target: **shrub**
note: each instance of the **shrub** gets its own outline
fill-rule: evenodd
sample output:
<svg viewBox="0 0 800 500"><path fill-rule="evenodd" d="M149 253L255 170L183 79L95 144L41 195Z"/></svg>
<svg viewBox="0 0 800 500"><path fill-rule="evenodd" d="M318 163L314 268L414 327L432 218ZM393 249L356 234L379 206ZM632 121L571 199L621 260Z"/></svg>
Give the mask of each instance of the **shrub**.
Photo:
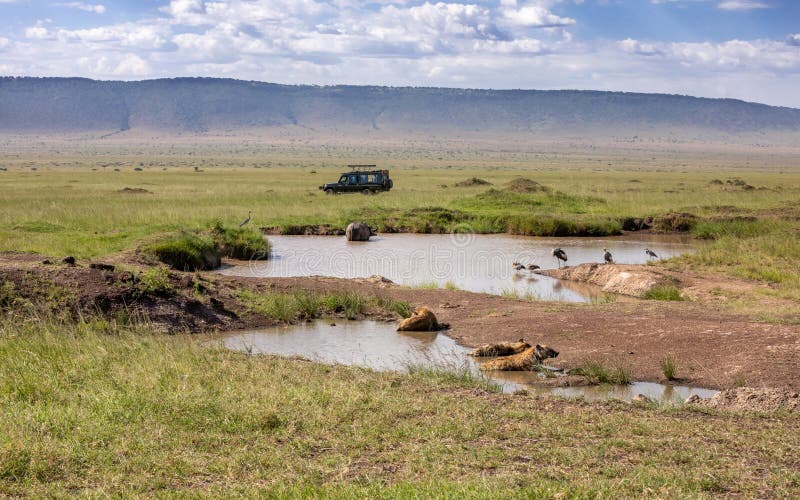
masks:
<svg viewBox="0 0 800 500"><path fill-rule="evenodd" d="M188 271L213 269L219 267L221 262L219 250L211 238L193 233L185 231L172 235L145 247L145 252L152 254L162 262L178 270Z"/></svg>
<svg viewBox="0 0 800 500"><path fill-rule="evenodd" d="M170 281L169 271L162 267L155 267L143 272L139 276L138 290L141 295L170 295L174 293L174 288Z"/></svg>

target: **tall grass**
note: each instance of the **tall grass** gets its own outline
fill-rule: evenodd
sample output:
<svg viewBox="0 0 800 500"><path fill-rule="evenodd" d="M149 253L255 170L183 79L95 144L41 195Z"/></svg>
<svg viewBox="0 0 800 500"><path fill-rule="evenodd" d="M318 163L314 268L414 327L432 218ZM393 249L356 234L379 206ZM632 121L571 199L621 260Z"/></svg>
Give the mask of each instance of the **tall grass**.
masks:
<svg viewBox="0 0 800 500"><path fill-rule="evenodd" d="M308 290L281 292L254 293L248 290L241 290L238 295L244 304L253 310L269 318L286 323L290 323L299 320L312 319L327 315L341 315L348 319L357 319L372 311L383 314L396 315L403 317L410 316L412 307L406 302L392 299L366 296L350 292L320 293Z"/></svg>
<svg viewBox="0 0 800 500"><path fill-rule="evenodd" d="M675 360L672 356L666 356L661 359L660 364L661 369L664 376L666 380L671 381L676 378L677 368L677 364Z"/></svg>
<svg viewBox="0 0 800 500"><path fill-rule="evenodd" d="M178 270L188 271L213 269L219 267L221 254L215 242L208 236L186 231L164 237L158 241L143 248L145 252L152 254L162 262Z"/></svg>
<svg viewBox="0 0 800 500"><path fill-rule="evenodd" d="M629 369L619 364L611 365L597 361L586 361L583 365L572 371L572 373L585 377L590 383L597 384L601 384L605 383L619 385L626 385L631 383L632 377Z"/></svg>
<svg viewBox="0 0 800 500"><path fill-rule="evenodd" d="M644 294L642 298L649 300L672 301L679 301L683 300L679 289L673 285L665 285L656 286L650 289Z"/></svg>
<svg viewBox="0 0 800 500"><path fill-rule="evenodd" d="M24 321L0 315L0 496L27 497L103 496L402 497L589 497L635 497L654 490L661 496L690 497L727 493L744 496L796 497L800 491L794 453L798 445L797 419L788 416L758 417L711 414L696 418L683 412L653 409L633 411L622 405L589 405L555 399L496 394L484 381L466 374L419 369L408 375L271 357L255 357L218 348L207 337L154 335L145 324L62 322L49 318ZM764 467L753 476L752 462Z"/></svg>

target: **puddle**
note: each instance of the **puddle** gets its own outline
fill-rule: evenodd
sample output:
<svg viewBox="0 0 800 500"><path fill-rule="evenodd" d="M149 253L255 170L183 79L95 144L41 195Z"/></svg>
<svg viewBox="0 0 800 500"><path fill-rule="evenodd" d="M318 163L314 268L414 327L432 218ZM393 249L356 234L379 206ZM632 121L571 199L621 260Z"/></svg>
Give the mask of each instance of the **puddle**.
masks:
<svg viewBox="0 0 800 500"><path fill-rule="evenodd" d="M616 399L628 401L638 394L643 394L655 400L665 402L681 402L694 393L706 399L719 392L714 390L640 382L625 386L544 387L536 384L542 375L534 372L480 372L479 361L469 356L470 349L459 345L447 335L433 332L427 333L395 332L395 324L370 321L337 322L335 327L324 321L310 323L223 335L220 340L226 348L256 354L272 354L286 356L296 356L324 363L362 366L383 371L408 371L409 367L439 368L460 371L465 369L475 373L484 373L507 393L522 389L539 394L550 394L566 397L582 397L589 401Z"/></svg>
<svg viewBox="0 0 800 500"><path fill-rule="evenodd" d="M603 261L603 248L608 248L618 263L639 264L648 262L644 248L650 248L663 259L694 251L688 239L669 235L644 235L602 238L549 238L496 235L455 234L449 235L388 234L374 237L368 242L347 242L344 237L328 236L270 236L272 251L271 260L250 262L220 270L221 274L261 277L327 276L345 278L363 278L378 274L405 286L455 287L466 291L500 294L508 293L532 299L575 302L588 302L605 296L598 286L566 282L524 271L514 271L512 263L535 264L544 269L557 267L557 262L550 252L555 246L567 251L570 265Z"/></svg>

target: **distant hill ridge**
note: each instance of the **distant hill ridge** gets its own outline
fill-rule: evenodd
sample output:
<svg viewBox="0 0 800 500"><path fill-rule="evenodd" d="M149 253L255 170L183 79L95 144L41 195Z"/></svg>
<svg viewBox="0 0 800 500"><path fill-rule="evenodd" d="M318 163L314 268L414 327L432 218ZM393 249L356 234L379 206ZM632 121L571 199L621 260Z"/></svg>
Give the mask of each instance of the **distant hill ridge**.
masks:
<svg viewBox="0 0 800 500"><path fill-rule="evenodd" d="M371 129L393 132L420 132L555 133L617 130L634 132L639 129L678 130L689 127L729 133L776 130L800 131L800 109L777 107L731 99L711 99L675 95L569 90L491 90L407 87L285 85L217 78L178 78L127 82L66 78L0 77L0 131L9 132L83 131L145 129L186 132L200 132L249 128L298 126L321 131Z"/></svg>

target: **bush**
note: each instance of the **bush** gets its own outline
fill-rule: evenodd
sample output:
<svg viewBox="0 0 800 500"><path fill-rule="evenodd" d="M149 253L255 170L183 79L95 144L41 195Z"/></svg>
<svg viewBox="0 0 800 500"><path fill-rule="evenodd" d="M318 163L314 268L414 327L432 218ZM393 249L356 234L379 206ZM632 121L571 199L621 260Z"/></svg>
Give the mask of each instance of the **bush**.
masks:
<svg viewBox="0 0 800 500"><path fill-rule="evenodd" d="M190 271L215 269L221 265L221 254L215 243L211 238L193 233L184 231L167 237L146 247L145 252L152 254L162 262L178 270Z"/></svg>
<svg viewBox="0 0 800 500"><path fill-rule="evenodd" d="M270 247L269 243L257 229L240 227L234 228L226 227L219 221L212 227L212 236L221 254L228 257L246 260L265 260L269 258Z"/></svg>
<svg viewBox="0 0 800 500"><path fill-rule="evenodd" d="M139 276L138 290L141 295L172 295L175 291L170 281L170 276L168 270L162 267L155 267L141 273Z"/></svg>

